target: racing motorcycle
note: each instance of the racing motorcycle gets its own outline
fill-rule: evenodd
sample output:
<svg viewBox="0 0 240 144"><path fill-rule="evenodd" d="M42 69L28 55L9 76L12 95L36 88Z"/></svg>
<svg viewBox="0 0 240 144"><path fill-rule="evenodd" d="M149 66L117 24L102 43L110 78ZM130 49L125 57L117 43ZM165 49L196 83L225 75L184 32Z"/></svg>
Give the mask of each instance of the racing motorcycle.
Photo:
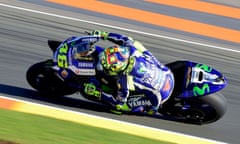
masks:
<svg viewBox="0 0 240 144"><path fill-rule="evenodd" d="M195 124L206 124L214 122L220 119L225 114L227 102L226 99L219 91L226 87L227 81L224 75L210 66L192 61L182 61L177 61L166 64L174 74L175 82L174 89L169 99L159 108L158 113L154 116L165 119ZM48 44L55 56L51 59L36 63L29 67L26 74L26 78L29 84L35 89L40 92L50 96L59 96L70 95L80 91L81 96L93 101L99 102L105 104L109 104L101 100L101 95L100 90L111 94L113 89L108 85L102 85L98 87L87 83L89 79L96 79L95 63L93 57L84 57L81 59L77 59L71 58L73 49L69 48L60 41L48 40ZM121 113L148 115L145 111L138 112L134 111L140 106L147 110L151 105L151 101L143 94L133 91L135 92L130 92L126 105L131 109L126 112L118 112ZM96 40L96 38L89 36L89 40ZM84 36L82 40L87 39ZM86 85L88 91L86 94ZM95 46L100 48L100 46Z"/></svg>

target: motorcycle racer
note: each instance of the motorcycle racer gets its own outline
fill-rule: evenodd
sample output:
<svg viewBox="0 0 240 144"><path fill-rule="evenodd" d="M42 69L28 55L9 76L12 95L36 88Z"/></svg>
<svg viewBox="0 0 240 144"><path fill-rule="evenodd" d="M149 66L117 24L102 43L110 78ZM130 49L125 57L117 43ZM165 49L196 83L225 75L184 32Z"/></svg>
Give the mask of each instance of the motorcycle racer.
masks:
<svg viewBox="0 0 240 144"><path fill-rule="evenodd" d="M156 111L158 104L162 107L158 109L158 118L165 118L173 120L195 124L206 124L214 122L220 119L226 111L227 105L227 100L219 91L226 87L228 82L226 78L222 73L207 65L200 63L187 60L174 61L166 64L167 68L163 65L159 63L155 57L137 41L123 35L99 31L94 31L88 35L74 36L63 41L53 40L48 40L48 45L54 54L52 58L34 64L29 67L26 73L26 78L31 87L35 89L42 94L48 97L56 97L74 94L79 91L81 96L89 100L104 104L111 104L115 107L104 107L119 115L124 111L130 114L154 114L154 110ZM101 39L115 42L114 46L106 47L101 45L100 41L106 43ZM174 89L169 100L169 97L174 83ZM171 73L175 74L173 78ZM160 97L160 101L156 100ZM75 104L83 104L78 102Z"/></svg>
<svg viewBox="0 0 240 144"><path fill-rule="evenodd" d="M116 109L126 111L128 110L126 103L130 91L139 91L145 94L150 100L152 104L151 108L148 110L148 114L152 114L156 113L160 105L166 101L170 96L173 90L174 84L174 78L169 68L162 64L139 42L130 37L121 34L105 32L105 31L94 30L92 33L93 36L97 36L104 40L110 41L116 44L116 45L105 48L98 56L99 58L97 65L97 71L101 74L99 74L103 79L108 76L108 81L118 81L115 83L117 90L114 96L116 98L115 100L110 96L103 92L102 95L103 100L110 101L116 105ZM142 110L142 108L139 109Z"/></svg>

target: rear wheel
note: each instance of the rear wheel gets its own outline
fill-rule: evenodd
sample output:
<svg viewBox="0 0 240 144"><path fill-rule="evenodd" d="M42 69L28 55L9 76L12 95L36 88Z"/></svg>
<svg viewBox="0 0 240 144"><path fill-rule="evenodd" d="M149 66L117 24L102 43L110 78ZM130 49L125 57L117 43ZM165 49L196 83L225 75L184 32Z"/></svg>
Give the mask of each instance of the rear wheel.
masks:
<svg viewBox="0 0 240 144"><path fill-rule="evenodd" d="M46 61L40 62L33 65L29 68L26 74L26 77L29 84L35 89L44 94L54 96L67 95L75 93L77 90L73 88L69 87L61 80L56 76L54 75L54 71L50 68L53 66L53 62L52 60L48 60Z"/></svg>

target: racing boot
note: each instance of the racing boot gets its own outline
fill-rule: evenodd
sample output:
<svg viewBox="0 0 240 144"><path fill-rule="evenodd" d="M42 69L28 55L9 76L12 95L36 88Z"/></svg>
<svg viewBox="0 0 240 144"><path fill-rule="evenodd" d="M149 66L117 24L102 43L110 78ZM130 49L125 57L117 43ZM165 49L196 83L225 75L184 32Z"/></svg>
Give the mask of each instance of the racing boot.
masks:
<svg viewBox="0 0 240 144"><path fill-rule="evenodd" d="M126 105L127 100L128 99L119 95L117 95L116 98L116 102L117 102L116 106L116 110L122 111L126 111L126 112L131 110L127 104Z"/></svg>
<svg viewBox="0 0 240 144"><path fill-rule="evenodd" d="M130 109L126 103L122 102L119 101L114 98L113 95L105 93L106 92L102 92L101 95L101 100L106 102L112 106L114 108L110 110L112 113L117 114L122 114L122 111L130 111Z"/></svg>
<svg viewBox="0 0 240 144"><path fill-rule="evenodd" d="M131 111L131 110L127 104L125 103L121 103L116 105L116 110L121 111L125 111L126 112Z"/></svg>
<svg viewBox="0 0 240 144"><path fill-rule="evenodd" d="M152 106L147 112L148 115L156 115L156 114L158 111L158 107L156 107Z"/></svg>

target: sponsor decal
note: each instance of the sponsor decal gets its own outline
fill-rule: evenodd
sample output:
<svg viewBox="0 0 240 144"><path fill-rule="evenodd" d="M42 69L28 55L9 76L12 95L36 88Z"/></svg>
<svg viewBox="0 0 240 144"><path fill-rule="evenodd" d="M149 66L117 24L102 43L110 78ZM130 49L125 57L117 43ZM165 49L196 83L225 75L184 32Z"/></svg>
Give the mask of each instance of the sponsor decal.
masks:
<svg viewBox="0 0 240 144"><path fill-rule="evenodd" d="M155 89L161 89L161 88L163 85L164 80L164 76L160 70L156 68L152 67L153 68L148 69L146 73L144 75L142 79L142 81L150 85Z"/></svg>
<svg viewBox="0 0 240 144"><path fill-rule="evenodd" d="M61 73L61 75L64 79L65 78L68 76L68 72L65 70L64 69Z"/></svg>
<svg viewBox="0 0 240 144"><path fill-rule="evenodd" d="M93 68L94 66L95 65L91 62L79 62L78 65L78 67L87 68Z"/></svg>
<svg viewBox="0 0 240 144"><path fill-rule="evenodd" d="M91 38L87 37L88 38L84 38L83 37L82 42L95 42L99 39L95 38Z"/></svg>
<svg viewBox="0 0 240 144"><path fill-rule="evenodd" d="M94 68L78 68L72 65L73 66L69 66L69 69L75 73L77 75L93 76L97 73L96 72Z"/></svg>
<svg viewBox="0 0 240 144"><path fill-rule="evenodd" d="M139 98L133 98L128 101L128 105L131 107L136 107L144 105L145 106L151 106L152 105L150 101L151 100L141 99L141 97L137 97Z"/></svg>

